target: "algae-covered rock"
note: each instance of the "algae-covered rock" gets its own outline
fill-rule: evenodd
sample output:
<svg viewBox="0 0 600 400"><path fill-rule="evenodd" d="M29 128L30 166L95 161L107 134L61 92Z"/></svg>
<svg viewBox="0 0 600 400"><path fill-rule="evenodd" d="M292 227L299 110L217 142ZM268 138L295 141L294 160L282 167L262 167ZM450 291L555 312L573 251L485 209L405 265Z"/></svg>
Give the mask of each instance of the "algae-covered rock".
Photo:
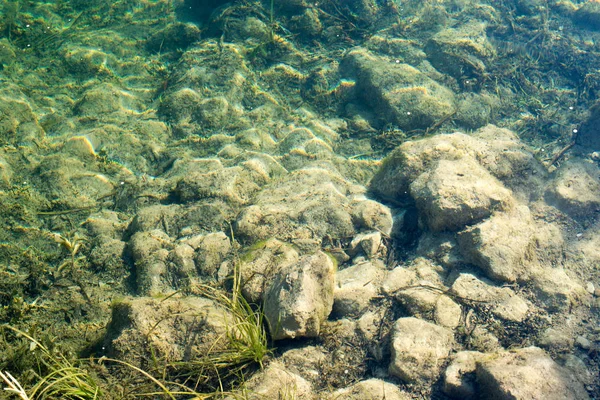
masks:
<svg viewBox="0 0 600 400"><path fill-rule="evenodd" d="M253 204L242 211L236 221L236 235L256 241L274 237L280 239L321 239L327 235L338 238L354 236L355 231L350 206L353 202L353 196L364 192L363 188L346 181L338 174L321 168L305 168L291 172L263 188L253 199Z"/></svg>
<svg viewBox="0 0 600 400"><path fill-rule="evenodd" d="M6 142L15 145L19 145L28 144L35 140L42 140L45 136L44 130L40 125L37 117L32 108L32 105L27 97L23 93L8 85L0 92L0 114L2 117L0 120L0 136Z"/></svg>
<svg viewBox="0 0 600 400"><path fill-rule="evenodd" d="M334 298L334 265L330 257L321 251L315 254L303 257L296 263L282 268L275 276L264 297L264 313L270 327L271 334L274 340L302 337L315 337L319 335L321 323L328 317L332 309Z"/></svg>
<svg viewBox="0 0 600 400"><path fill-rule="evenodd" d="M482 77L486 70L485 62L496 54L494 49L487 39L486 30L486 25L481 22L471 22L466 24L461 25L457 28L448 28L437 33L429 40L425 48L428 58L434 67L458 79Z"/></svg>
<svg viewBox="0 0 600 400"><path fill-rule="evenodd" d="M433 80L417 69L407 64L391 62L375 56L364 49L356 49L348 53L342 62L341 70L345 75L357 79L358 91L366 103L370 105L385 123L394 123L404 130L425 129L450 114L454 111L454 95L450 90Z"/></svg>
<svg viewBox="0 0 600 400"><path fill-rule="evenodd" d="M581 6L577 9L573 15L573 20L576 24L585 29L594 30L600 30L600 4L594 1L590 1L581 3Z"/></svg>
<svg viewBox="0 0 600 400"><path fill-rule="evenodd" d="M74 110L75 113L83 116L93 116L118 112L123 113L130 113L143 111L144 107L139 99L132 93L108 83L105 83L94 86L87 90L75 105Z"/></svg>

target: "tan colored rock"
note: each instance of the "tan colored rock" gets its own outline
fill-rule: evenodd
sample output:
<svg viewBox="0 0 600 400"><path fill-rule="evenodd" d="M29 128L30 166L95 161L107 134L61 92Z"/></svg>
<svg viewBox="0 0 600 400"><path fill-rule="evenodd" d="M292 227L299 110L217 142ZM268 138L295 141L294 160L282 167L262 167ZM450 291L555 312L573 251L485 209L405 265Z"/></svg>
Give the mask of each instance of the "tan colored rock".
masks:
<svg viewBox="0 0 600 400"><path fill-rule="evenodd" d="M321 324L329 315L332 309L334 296L334 265L330 257L321 251L315 254L303 257L298 262L282 268L275 276L264 297L264 314L269 324L271 335L274 340L301 337L314 337L318 336Z"/></svg>
<svg viewBox="0 0 600 400"><path fill-rule="evenodd" d="M462 307L458 304L448 296L444 295L440 295L435 304L434 315L434 319L438 325L452 329L458 327L461 321L462 313Z"/></svg>
<svg viewBox="0 0 600 400"><path fill-rule="evenodd" d="M244 387L244 398L249 400L280 399L316 400L317 396L313 389L312 384L300 376L290 371L286 366L279 362L275 361L268 365L266 369L260 371L247 381ZM229 400L234 400L240 397L225 397Z"/></svg>
<svg viewBox="0 0 600 400"><path fill-rule="evenodd" d="M466 156L471 158L525 200L537 196L541 189L543 179L547 174L545 169L528 148L520 142L516 133L488 124L471 135L460 133L440 135L418 140L405 142L393 151L384 161L380 169L371 181L370 188L381 198L404 202L409 199L409 185L422 173L427 172L441 160L459 160Z"/></svg>
<svg viewBox="0 0 600 400"><path fill-rule="evenodd" d="M534 347L530 347L488 356L477 363L476 373L480 396L502 400L560 400L564 399L581 400L589 399L587 392L581 383L575 379L569 371L556 363L541 349Z"/></svg>
<svg viewBox="0 0 600 400"><path fill-rule="evenodd" d="M580 303L587 294L584 287L574 280L569 277L564 269L547 267L545 268L537 269L533 272L531 277L532 289L538 300L542 302L549 310L556 311L566 310Z"/></svg>
<svg viewBox="0 0 600 400"><path fill-rule="evenodd" d="M242 292L247 300L258 304L263 300L263 296L265 291L274 279L275 274L279 272L282 268L298 262L300 256L297 250L289 244L275 239L270 239L265 241L259 241L244 251L240 258L240 263L242 283Z"/></svg>
<svg viewBox="0 0 600 400"><path fill-rule="evenodd" d="M443 392L452 398L463 400L477 399L477 387L475 373L477 361L485 357L484 353L472 351L462 351L455 354L452 358L452 360L444 372L443 377Z"/></svg>
<svg viewBox="0 0 600 400"><path fill-rule="evenodd" d="M464 298L487 303L490 307L493 314L503 319L515 322L522 322L527 316L530 309L529 303L518 295L511 289L507 287L500 287L496 286L491 282L485 279L479 279L475 275L468 273L461 273L452 285L452 292Z"/></svg>
<svg viewBox="0 0 600 400"><path fill-rule="evenodd" d="M392 329L391 349L392 353L389 369L390 374L398 377L408 383L432 382L437 379L441 371L441 366L449 355L455 342L452 331L429 322L412 317L398 319Z"/></svg>
<svg viewBox="0 0 600 400"><path fill-rule="evenodd" d="M338 271L335 277L336 282L334 292L334 300L333 311L337 317L359 317L370 305L372 300L378 296L379 286L385 275L385 267L381 261L374 260L372 261L364 261Z"/></svg>
<svg viewBox="0 0 600 400"><path fill-rule="evenodd" d="M461 252L467 261L479 266L490 278L506 282L513 282L527 275L527 257L532 251L534 227L529 210L526 206L520 206L508 212L496 212L490 218L459 233L457 238Z"/></svg>
<svg viewBox="0 0 600 400"><path fill-rule="evenodd" d="M557 172L556 177L552 182L546 193L546 198L549 203L554 204L560 209L574 218L586 218L598 212L600 208L600 181L598 178L600 171L596 165L590 164L583 161L572 161L562 165Z"/></svg>
<svg viewBox="0 0 600 400"><path fill-rule="evenodd" d="M203 359L211 351L225 349L227 345L227 327L232 326L233 316L213 300L197 297L158 299L145 297L117 301L113 304L112 317L105 340L105 346L110 357L114 357L140 367L150 358L155 357L173 362L198 359Z"/></svg>
<svg viewBox="0 0 600 400"><path fill-rule="evenodd" d="M379 400L383 399L390 400L410 400L412 397L408 394L403 392L395 385L379 379L372 378L368 380L358 382L346 388L340 389L325 397L326 400L338 400L342 399L351 400Z"/></svg>
<svg viewBox="0 0 600 400"><path fill-rule="evenodd" d="M510 210L514 204L511 192L474 160L466 156L457 161L441 160L427 172L418 176L410 185L410 193L416 204L427 227L433 231L457 231L469 224L476 223L488 217L496 210Z"/></svg>

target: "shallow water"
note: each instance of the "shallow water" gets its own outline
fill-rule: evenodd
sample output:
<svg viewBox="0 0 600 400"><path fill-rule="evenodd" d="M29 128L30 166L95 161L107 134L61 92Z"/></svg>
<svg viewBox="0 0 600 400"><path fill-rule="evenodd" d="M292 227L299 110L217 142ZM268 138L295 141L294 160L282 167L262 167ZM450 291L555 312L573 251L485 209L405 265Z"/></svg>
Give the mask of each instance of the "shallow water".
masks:
<svg viewBox="0 0 600 400"><path fill-rule="evenodd" d="M301 375L321 397L371 377L381 378L415 398L447 398L440 376L454 354L467 349L493 354L512 348L540 347L580 383L591 399L600 396L598 373L600 283L597 212L600 207L598 113L600 3L526 0L508 2L360 0L309 2L152 0L136 1L1 1L0 11L0 320L36 338L42 345L70 359L119 355L169 383L178 379L177 372L158 368L154 353L130 337L119 339L112 313L124 299L183 299L202 297L199 285L231 288L229 276L241 267L242 293L254 305L282 300L269 295L284 268L311 264L304 258L323 251L332 261L310 296L317 300L306 328L279 335L270 323L273 357ZM454 342L430 377L411 377L393 367L395 322L413 316L447 328ZM28 340L5 328L0 365L31 389L49 370ZM121 380L123 388L103 391L105 398L132 398L150 383L134 373L81 361L104 389ZM468 298L456 281L472 273L492 287L489 299ZM429 297L432 290L457 306L460 321L449 327L435 314L445 312ZM314 351L313 347L325 354L314 371L290 355L285 351ZM167 364L181 356L161 347L156 358ZM369 338L362 325L376 326L377 334ZM517 303L505 305L507 287ZM280 315L296 315L278 302ZM205 381L196 390L215 389Z"/></svg>

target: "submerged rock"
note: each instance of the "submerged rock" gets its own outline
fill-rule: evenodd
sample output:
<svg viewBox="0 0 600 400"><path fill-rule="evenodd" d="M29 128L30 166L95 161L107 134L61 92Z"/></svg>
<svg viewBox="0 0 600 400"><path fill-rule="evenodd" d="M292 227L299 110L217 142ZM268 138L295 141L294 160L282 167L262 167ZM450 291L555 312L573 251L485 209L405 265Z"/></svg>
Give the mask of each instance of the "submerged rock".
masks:
<svg viewBox="0 0 600 400"><path fill-rule="evenodd" d="M229 312L212 300L204 298L195 297L160 299L141 297L139 298L122 300L113 305L112 316L105 339L105 346L109 356L126 361L139 367L147 360L152 357L167 359L171 362L198 359L202 359L210 352L226 348L227 344L226 335L227 329L233 322L233 318Z"/></svg>
<svg viewBox="0 0 600 400"><path fill-rule="evenodd" d="M479 393L487 398L492 398L502 400L526 399L553 400L565 399L582 400L590 399L583 385L572 376L571 372L557 364L541 349L534 347L528 347L485 357L477 363L476 372Z"/></svg>
<svg viewBox="0 0 600 400"><path fill-rule="evenodd" d="M334 297L334 276L335 268L332 259L321 251L315 254L303 257L298 262L282 268L275 276L272 283L265 293L264 302L264 313L270 327L271 335L274 340L301 337L315 337L319 335L320 325L331 313Z"/></svg>
<svg viewBox="0 0 600 400"><path fill-rule="evenodd" d="M340 399L353 400L378 400L382 399L391 400L408 400L413 397L408 394L403 392L394 384L378 379L374 378L358 382L346 388L340 389L323 398L326 400L336 400Z"/></svg>
<svg viewBox="0 0 600 400"><path fill-rule="evenodd" d="M390 374L398 377L408 383L434 382L440 374L442 365L450 353L454 344L454 339L452 331L429 322L412 317L398 319L392 328L391 346L392 354L389 369Z"/></svg>
<svg viewBox="0 0 600 400"><path fill-rule="evenodd" d="M528 206L520 206L509 212L496 212L490 218L459 233L457 237L460 249L466 260L480 267L490 278L508 282L513 282L527 275L527 257L531 252L534 227Z"/></svg>
<svg viewBox="0 0 600 400"><path fill-rule="evenodd" d="M579 161L572 161L563 164L557 172L555 179L550 184L546 193L546 199L550 204L555 205L562 211L574 218L586 219L591 217L600 211L600 181L598 178L600 172L599 168L595 165Z"/></svg>
<svg viewBox="0 0 600 400"><path fill-rule="evenodd" d="M486 24L479 22L472 22L460 26L457 28L449 28L441 31L436 34L430 39L425 47L428 58L435 68L452 76L457 79L464 79L469 78L473 79L482 78L486 70L485 62L496 54L493 47L486 37Z"/></svg>
<svg viewBox="0 0 600 400"><path fill-rule="evenodd" d="M404 130L425 129L453 112L455 99L452 92L417 69L407 64L385 60L376 56L364 49L351 50L345 57L341 66L342 73L357 80L358 92L362 94L363 98L383 120L389 123L394 123Z"/></svg>
<svg viewBox="0 0 600 400"><path fill-rule="evenodd" d="M485 218L489 217L494 210L507 210L513 207L514 202L510 192L487 171L469 157L464 157L459 160L441 160L427 172L418 176L410 185L410 192L424 221L431 231L455 231L461 229L466 225L478 222Z"/></svg>

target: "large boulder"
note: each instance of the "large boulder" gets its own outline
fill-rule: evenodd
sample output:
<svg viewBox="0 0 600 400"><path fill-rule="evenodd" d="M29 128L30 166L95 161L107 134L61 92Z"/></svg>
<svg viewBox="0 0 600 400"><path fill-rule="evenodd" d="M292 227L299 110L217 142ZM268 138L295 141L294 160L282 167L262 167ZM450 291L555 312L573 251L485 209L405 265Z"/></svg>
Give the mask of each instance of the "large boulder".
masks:
<svg viewBox="0 0 600 400"><path fill-rule="evenodd" d="M407 141L395 149L384 161L380 169L370 182L370 189L380 197L395 202L403 203L411 200L409 190L411 183L420 175L431 170L441 160L457 161L467 157L477 161L477 163L514 192L520 198L527 200L536 196L541 190L542 180L546 174L545 169L528 148L520 141L515 133L492 125L488 125L469 135L458 133L435 136L413 141Z"/></svg>

